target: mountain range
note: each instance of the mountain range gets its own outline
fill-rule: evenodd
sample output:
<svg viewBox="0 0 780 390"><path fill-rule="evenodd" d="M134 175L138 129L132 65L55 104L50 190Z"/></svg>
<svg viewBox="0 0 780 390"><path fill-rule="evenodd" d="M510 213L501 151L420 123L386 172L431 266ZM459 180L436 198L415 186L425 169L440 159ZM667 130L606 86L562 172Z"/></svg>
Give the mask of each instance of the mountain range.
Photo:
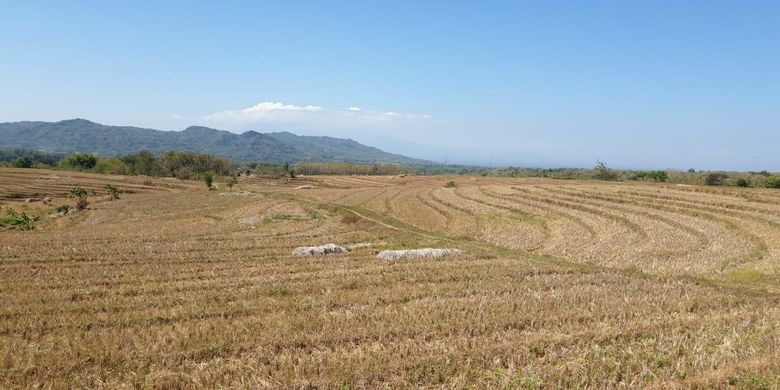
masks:
<svg viewBox="0 0 780 390"><path fill-rule="evenodd" d="M31 121L0 123L0 149L26 149L50 152L83 152L106 156L111 155L124 155L144 150L156 153L173 150L202 152L236 161L257 161L283 163L337 161L359 163L395 163L407 165L432 164L431 162L391 153L347 139L319 136L301 136L286 132L262 133L250 131L239 134L201 126L192 126L180 131L166 131L126 126L107 126L83 119L73 119L56 122Z"/></svg>

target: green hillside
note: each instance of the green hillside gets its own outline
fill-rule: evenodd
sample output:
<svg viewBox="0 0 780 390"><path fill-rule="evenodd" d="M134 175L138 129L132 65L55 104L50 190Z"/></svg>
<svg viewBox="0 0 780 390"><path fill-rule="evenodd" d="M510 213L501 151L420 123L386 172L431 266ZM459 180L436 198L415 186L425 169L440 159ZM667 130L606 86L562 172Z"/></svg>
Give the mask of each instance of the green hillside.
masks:
<svg viewBox="0 0 780 390"><path fill-rule="evenodd" d="M83 152L101 155L124 155L145 149L155 153L173 150L202 152L239 161L291 162L306 161L316 162L327 161L338 161L362 163L380 162L406 164L425 164L429 162L382 151L376 148L364 145L352 140L327 137L301 136L286 132L278 133L262 133L251 131L240 134L205 127L193 126L181 131L167 131L125 126L108 126L81 119L74 119L57 122L18 122L0 123L0 149L12 148L38 150L50 152Z"/></svg>

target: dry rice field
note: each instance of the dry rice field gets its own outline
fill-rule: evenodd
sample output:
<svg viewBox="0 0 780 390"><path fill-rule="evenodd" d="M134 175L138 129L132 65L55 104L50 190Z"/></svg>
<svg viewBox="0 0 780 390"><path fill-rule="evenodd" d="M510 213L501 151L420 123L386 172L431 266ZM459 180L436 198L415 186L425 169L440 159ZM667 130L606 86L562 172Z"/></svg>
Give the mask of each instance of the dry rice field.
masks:
<svg viewBox="0 0 780 390"><path fill-rule="evenodd" d="M0 206L42 216L33 231L0 230L0 388L725 388L780 388L780 191L638 183L459 177L312 177L293 179L244 178L231 190L208 191L202 183L150 178L4 168L0 170ZM437 259L376 260L379 250L425 247L457 248L460 255ZM90 209L54 219L47 217L55 206L73 201L64 196L75 185L90 191ZM347 253L310 257L292 257L294 247L326 244L359 245ZM100 192L109 182L124 192L113 202ZM52 196L50 206L34 200ZM316 189L295 189L305 183Z"/></svg>

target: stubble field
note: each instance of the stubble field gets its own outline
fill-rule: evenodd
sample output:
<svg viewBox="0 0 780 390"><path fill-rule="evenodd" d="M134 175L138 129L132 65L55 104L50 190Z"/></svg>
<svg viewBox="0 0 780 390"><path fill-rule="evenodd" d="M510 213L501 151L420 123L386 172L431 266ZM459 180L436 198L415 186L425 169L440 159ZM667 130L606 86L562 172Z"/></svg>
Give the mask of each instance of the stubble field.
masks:
<svg viewBox="0 0 780 390"><path fill-rule="evenodd" d="M43 216L33 231L0 230L0 388L74 388L443 387L547 388L552 387L706 387L779 388L780 378L780 192L771 190L537 179L501 179L465 177L308 177L294 180L244 177L235 188L209 192L202 183L157 179L21 169L0 169L0 205ZM463 254L439 259L376 260L379 250L423 247L458 248ZM63 196L75 185L93 192L90 209L51 220L52 207L70 201ZM310 257L292 257L294 247L328 243L355 247L349 253ZM122 190L121 199L112 201L98 193L108 182ZM23 199L53 197L51 206ZM305 183L317 189L295 189Z"/></svg>

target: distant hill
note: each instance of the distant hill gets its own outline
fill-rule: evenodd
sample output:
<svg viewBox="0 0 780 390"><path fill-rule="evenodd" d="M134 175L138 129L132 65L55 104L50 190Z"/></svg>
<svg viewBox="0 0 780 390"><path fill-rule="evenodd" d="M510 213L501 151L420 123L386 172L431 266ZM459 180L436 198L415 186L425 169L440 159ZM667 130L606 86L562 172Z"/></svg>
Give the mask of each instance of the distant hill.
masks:
<svg viewBox="0 0 780 390"><path fill-rule="evenodd" d="M429 164L429 161L414 159L361 144L353 140L328 137L300 136L288 132L274 133L261 133L250 131L240 134L205 127L193 126L181 131L167 131L125 126L108 126L81 119L73 119L56 122L20 122L0 123L0 149L13 148L39 150L50 152L82 152L103 155L124 155L143 150L158 153L171 150L202 152L239 161L291 162L306 161L312 162L333 161L364 163L383 162L405 164Z"/></svg>

